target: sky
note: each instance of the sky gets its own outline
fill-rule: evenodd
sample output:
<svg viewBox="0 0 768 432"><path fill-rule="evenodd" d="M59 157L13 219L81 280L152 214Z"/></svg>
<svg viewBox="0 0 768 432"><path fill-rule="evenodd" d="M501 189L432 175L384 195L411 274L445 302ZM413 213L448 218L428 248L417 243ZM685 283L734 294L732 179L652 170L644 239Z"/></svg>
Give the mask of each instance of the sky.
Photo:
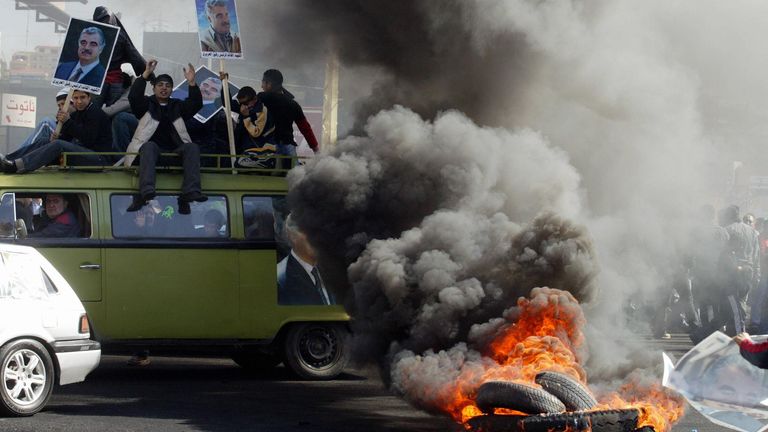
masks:
<svg viewBox="0 0 768 432"><path fill-rule="evenodd" d="M91 1L86 4L74 2L64 4L65 10L72 17L91 20L94 8L103 5L115 12L123 12L121 19L138 49L142 49L142 31L153 31L157 30L181 32L194 30L196 19L194 2L182 0L166 0L162 2L163 7L157 7L157 2L146 0L130 1L102 0L97 2ZM15 10L15 0L2 0L4 14L0 14L0 54L7 62L15 51L33 50L37 45L61 45L64 35L54 33L54 23L45 22L39 23L35 21L35 11ZM129 14L125 9L129 3L131 7Z"/></svg>

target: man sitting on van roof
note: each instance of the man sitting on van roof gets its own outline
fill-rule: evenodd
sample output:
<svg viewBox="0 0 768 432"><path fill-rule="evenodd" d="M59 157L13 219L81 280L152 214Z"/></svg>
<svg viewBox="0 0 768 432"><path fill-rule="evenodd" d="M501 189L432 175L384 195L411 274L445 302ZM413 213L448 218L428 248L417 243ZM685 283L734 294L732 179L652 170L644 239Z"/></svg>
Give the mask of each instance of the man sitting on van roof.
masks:
<svg viewBox="0 0 768 432"><path fill-rule="evenodd" d="M68 208L68 200L61 194L46 194L44 202L45 210L40 222L34 232L29 233L29 237L79 237L81 233L82 228L73 211Z"/></svg>
<svg viewBox="0 0 768 432"><path fill-rule="evenodd" d="M140 121L133 138L127 149L128 152L139 152L139 194L135 195L127 211L132 212L137 211L155 197L156 167L161 152L171 152L179 154L182 160L183 174L182 192L178 199L178 210L180 214L189 214L191 201L202 202L208 198L201 191L200 168L200 149L191 139L183 121L192 118L202 106L202 94L195 81L195 70L191 63L183 70L189 85L189 96L184 101L170 97L173 87L173 80L168 74L161 74L152 82L154 95L149 97L144 95L147 81L157 65L157 60L152 59L148 62L144 73L136 79L130 90L129 99L132 112ZM130 166L136 157L127 155L123 164Z"/></svg>
<svg viewBox="0 0 768 432"><path fill-rule="evenodd" d="M51 143L39 142L23 148L19 151L14 153L15 159L9 160L0 154L0 169L6 173L27 173L59 160L63 152L110 152L112 143L111 122L107 115L98 107L91 103L91 93L75 89L71 97L76 111L70 114L65 107L56 114L57 121L62 123L60 136L53 134ZM95 155L86 155L68 156L66 165L108 165L109 162L105 156Z"/></svg>

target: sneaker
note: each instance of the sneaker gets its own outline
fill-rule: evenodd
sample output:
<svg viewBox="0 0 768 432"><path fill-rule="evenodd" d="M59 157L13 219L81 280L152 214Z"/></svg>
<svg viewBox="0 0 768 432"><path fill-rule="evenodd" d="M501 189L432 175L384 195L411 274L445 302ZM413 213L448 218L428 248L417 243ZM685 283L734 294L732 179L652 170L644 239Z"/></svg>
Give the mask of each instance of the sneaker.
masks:
<svg viewBox="0 0 768 432"><path fill-rule="evenodd" d="M133 200L131 204L126 211L129 212L135 212L139 210L145 206L151 200L155 198L156 194L155 192L151 192L146 194L141 195L137 194L133 196Z"/></svg>
<svg viewBox="0 0 768 432"><path fill-rule="evenodd" d="M179 198L179 200L184 200L188 202L204 202L208 200L208 197L204 194L200 192L192 192L190 193L182 194Z"/></svg>
<svg viewBox="0 0 768 432"><path fill-rule="evenodd" d="M148 356L142 355L133 355L126 363L126 365L131 366L141 367L148 366L151 362L151 361Z"/></svg>
<svg viewBox="0 0 768 432"><path fill-rule="evenodd" d="M667 333L663 333L663 334L659 336L659 339L663 339L666 340L671 339L671 334Z"/></svg>
<svg viewBox="0 0 768 432"><path fill-rule="evenodd" d="M180 198L178 200L178 210L179 214L182 214L187 215L191 213L190 203L191 202L184 199Z"/></svg>
<svg viewBox="0 0 768 432"><path fill-rule="evenodd" d="M8 160L3 154L0 154L0 171L4 172L5 173L13 173L17 172L17 168L16 164L12 161Z"/></svg>
<svg viewBox="0 0 768 432"><path fill-rule="evenodd" d="M141 195L134 195L133 200L131 204L126 210L128 212L135 212L139 210L145 206L148 202L148 201L144 199Z"/></svg>

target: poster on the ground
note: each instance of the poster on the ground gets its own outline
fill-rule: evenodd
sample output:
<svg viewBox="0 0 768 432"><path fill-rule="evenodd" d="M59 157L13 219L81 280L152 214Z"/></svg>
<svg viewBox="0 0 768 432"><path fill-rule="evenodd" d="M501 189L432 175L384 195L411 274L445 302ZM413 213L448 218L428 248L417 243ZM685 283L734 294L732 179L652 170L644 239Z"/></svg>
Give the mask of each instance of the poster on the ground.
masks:
<svg viewBox="0 0 768 432"><path fill-rule="evenodd" d="M664 370L663 385L685 396L690 405L715 424L743 432L759 432L768 430L768 372L756 367L743 358L736 343L728 336L720 332L715 332L693 348L675 363L664 353Z"/></svg>
<svg viewBox="0 0 768 432"><path fill-rule="evenodd" d="M195 0L198 26L198 32L201 48L201 57L206 58L215 58L238 59L243 58L239 23L235 0Z"/></svg>
<svg viewBox="0 0 768 432"><path fill-rule="evenodd" d="M205 123L224 107L223 106L221 95L222 82L217 74L204 66L200 66L196 69L195 76L195 80L197 85L201 91L203 102L203 107L193 117L201 123ZM171 97L184 100L188 97L189 87L189 83L185 80L175 87ZM229 82L229 93L232 98L239 92L239 87Z"/></svg>
<svg viewBox="0 0 768 432"><path fill-rule="evenodd" d="M56 86L68 86L76 90L81 90L100 95L101 90L119 33L119 27L100 23L72 18L69 25L61 50L58 63L53 76L52 84Z"/></svg>
<svg viewBox="0 0 768 432"><path fill-rule="evenodd" d="M2 95L2 117L0 120L0 126L9 126L35 128L36 124L36 97L34 96L11 94L6 93Z"/></svg>

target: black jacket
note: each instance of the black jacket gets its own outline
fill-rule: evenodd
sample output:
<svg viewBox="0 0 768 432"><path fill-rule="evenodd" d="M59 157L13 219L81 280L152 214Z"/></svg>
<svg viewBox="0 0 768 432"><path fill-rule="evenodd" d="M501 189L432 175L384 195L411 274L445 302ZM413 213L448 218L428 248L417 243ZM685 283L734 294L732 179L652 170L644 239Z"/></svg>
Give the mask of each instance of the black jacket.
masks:
<svg viewBox="0 0 768 432"><path fill-rule="evenodd" d="M112 152L112 134L111 121L107 115L97 106L91 103L84 111L76 111L70 114L70 119L62 125L60 139L71 142L75 142L97 152Z"/></svg>
<svg viewBox="0 0 768 432"><path fill-rule="evenodd" d="M171 98L163 110L155 96L144 96L147 81L140 76L136 78L130 90L128 97L132 113L140 120L145 114L149 113L153 119L161 122L161 127L168 127L171 131L172 143L166 143L158 142L158 145L173 148L181 145L182 141L171 124L180 117L186 121L192 118L202 106L202 97L201 92L198 86L189 86L189 90L188 97L183 100ZM168 124L162 125L163 122Z"/></svg>
<svg viewBox="0 0 768 432"><path fill-rule="evenodd" d="M297 123L306 118L300 105L294 100L292 96L284 93L276 92L261 92L256 96L267 108L270 116L275 125L274 139L277 144L296 144L294 139L293 128L293 122Z"/></svg>

